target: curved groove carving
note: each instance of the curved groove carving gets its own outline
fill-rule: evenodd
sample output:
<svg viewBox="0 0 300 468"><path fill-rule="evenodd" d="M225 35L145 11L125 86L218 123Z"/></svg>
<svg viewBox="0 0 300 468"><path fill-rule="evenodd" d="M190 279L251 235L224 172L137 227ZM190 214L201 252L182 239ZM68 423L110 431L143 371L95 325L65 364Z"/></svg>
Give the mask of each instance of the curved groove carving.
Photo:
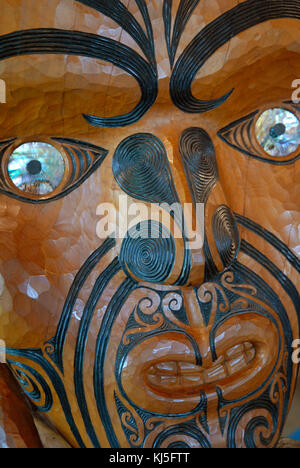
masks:
<svg viewBox="0 0 300 468"><path fill-rule="evenodd" d="M235 261L231 271L226 273L215 282L204 285L199 293L203 312L210 310L207 315L207 323L211 324L211 345L214 353L214 338L219 327L229 319L248 312L270 318L281 333L280 351L272 373L254 394L246 395L242 398L231 401L225 399L220 388L217 388L219 420L228 447L234 447L240 438L237 432L243 430L243 443L248 447L257 446L257 440L254 436L255 430L266 426L263 421L270 421L266 438L261 440L262 445L274 445L278 439L288 406L291 381L292 363L291 356L285 356L286 343L292 341L292 334L285 309L271 287L253 272ZM168 310L165 309L166 296L164 292L149 290L149 294L139 301L137 316L134 311L128 321L116 360L116 376L122 400L115 398L116 403L123 430L131 446L146 447L177 447L182 440L175 435L184 435L187 444L203 446L210 445L206 395L202 394L199 398L199 403L192 411L180 414L160 414L138 408L127 395L121 381L122 370L128 353L141 342L158 333L163 335L168 331L185 334L189 340L188 323L170 315L171 311L177 313L184 306L181 298L169 294L171 301L175 300L174 304L169 303ZM95 357L94 380L94 390L100 416L110 445L116 448L120 445L108 411L103 377L107 349L113 325L126 299L138 286L127 278L120 286L109 303L99 332ZM80 446L84 446L73 418L61 379L40 350L9 350L7 355L29 360L41 366L51 381L58 395L71 428ZM94 290L100 293L109 279L108 270L113 274L114 268L112 264L100 275ZM278 274L276 267L255 252L253 253L261 264L266 265L274 277ZM86 315L86 322L82 324L79 343L84 344L84 334L89 327L89 319ZM194 349L197 365L202 366L197 343L192 343ZM285 279L281 280L282 285L289 295L294 297L295 292L290 289ZM78 385L76 374L81 367L77 358L74 374L75 384ZM30 387L31 398L37 398L39 394L34 387ZM245 244L244 253L252 255L251 248ZM250 414L253 407L260 412L259 417ZM92 294L90 305L95 304L96 296ZM264 408L269 409L267 418L264 420ZM78 353L85 349L77 347ZM133 316L137 318L139 322L134 321Z"/></svg>
<svg viewBox="0 0 300 468"><path fill-rule="evenodd" d="M220 98L212 100L202 101L194 97L191 90L192 84L198 72L212 55L232 38L246 30L269 20L284 18L291 18L300 19L300 6L298 1L292 0L264 1L258 0L248 0L239 4L219 17L203 28L187 47L179 58L174 68L170 83L170 94L175 105L183 111L189 113L203 113L215 109L225 102L229 98L233 91L233 89Z"/></svg>
<svg viewBox="0 0 300 468"><path fill-rule="evenodd" d="M181 37L190 18L193 12L201 0L181 0L178 9L174 23L173 32L171 32L172 16L172 6L173 0L164 0L163 9L163 15L165 27L165 34L168 51L171 67L174 65L175 57Z"/></svg>
<svg viewBox="0 0 300 468"><path fill-rule="evenodd" d="M176 443L178 439L187 441L183 445L183 447L192 448L212 448L210 443L208 439L194 421L188 421L188 422L175 425L168 428L160 433L156 439L153 444L153 448L163 448L170 449L174 447L178 448L178 443Z"/></svg>
<svg viewBox="0 0 300 468"><path fill-rule="evenodd" d="M175 186L165 147L160 139L151 134L145 133L140 133L127 138L119 145L114 154L112 167L114 176L121 189L130 196L139 200L151 203L161 204L165 203L171 207L174 203L179 204L179 198ZM182 270L176 284L186 284L190 273L191 265L191 258L189 249L185 249L184 256L184 262ZM184 223L182 209L179 205L174 214L171 210L170 214L175 220L179 219L181 227ZM183 239L187 242L184 226L183 228Z"/></svg>
<svg viewBox="0 0 300 468"><path fill-rule="evenodd" d="M297 197L292 185L295 172L292 165L300 156L290 152L291 160L272 161L260 152L253 130L261 106L274 104L292 74L297 54L294 42L299 21L280 21L276 18L300 18L300 0L220 0L204 15L201 0L76 0L48 11L47 25L63 24L66 29L30 29L0 36L0 60L15 58L4 66L4 79L23 69L25 74L24 87L10 96L3 114L3 139L20 132L17 137L0 141L0 246L0 323L7 343L20 349L6 348L7 363L29 400L64 435L72 447L181 449L221 447L275 447L285 424L297 378L292 342L299 335L300 299L296 283L300 265L295 238ZM37 131L49 136L51 120L55 128L63 127L64 132L44 139L59 147L69 169L51 199L31 200L12 192L6 156L36 124ZM113 127L139 123L126 131L92 131L86 139L101 144L102 137L112 151L112 169L105 163L106 174L95 174L73 198L71 193L97 169L108 154L105 149L77 139L58 137L83 135L87 130L72 127L73 95L94 82L98 59L106 63L103 93L115 108L126 103L127 93L123 96L122 77L133 78L141 90L140 102L129 114L108 118L85 115L86 120L94 126ZM172 227L147 218L129 229L123 243L110 238L96 242L94 215L104 201L114 202L124 192L134 200L140 200L157 214L162 209ZM210 115L209 120L186 117L172 105L190 114L212 110L227 100L232 91L217 100L199 101L191 90L201 90L201 81L194 83L198 73L211 57L215 73L202 82L216 90L219 79L249 82L266 68L267 74L253 86L241 105L246 116L227 126L231 114L239 113L238 102ZM63 84L63 77L47 73L47 62L34 75L41 60L30 54L71 54L93 63L91 68L79 67L70 59L65 99L54 90ZM193 231L196 219L190 206L183 221L183 200L203 204L207 230L201 247L188 240L188 226ZM248 44L235 44L223 63L221 47L248 28L261 24ZM247 214L263 221L262 225L231 211L220 183L224 180L230 201L242 211L243 201L248 196ZM292 29L276 49L277 29ZM144 122L140 120L155 102L160 82L159 101ZM76 23L96 34L70 30ZM53 206L29 206L22 202L42 203L54 201ZM6 0L8 13L20 0ZM174 151L174 164L169 163L168 144ZM299 103L285 102L289 108L299 111ZM159 77L154 49L159 48ZM26 109L32 109L28 122L23 122ZM93 106L93 94L88 90L87 102ZM171 101L166 86L171 74ZM280 210L288 205L289 213L281 217ZM273 74L273 92L266 91ZM96 29L104 30L107 37L97 36ZM119 226L123 213L120 218L108 221ZM256 160L236 154L236 149ZM10 20L6 30L15 31ZM37 84L37 92L32 92L31 83ZM282 77L277 71L286 66ZM25 25L21 17L16 26ZM13 116L21 106L21 115ZM62 202L54 202L70 193ZM48 112L48 122L41 119ZM58 18L63 13L71 16Z"/></svg>
<svg viewBox="0 0 300 468"><path fill-rule="evenodd" d="M285 274L271 261L262 253L244 239L242 239L241 244L241 251L245 253L250 257L257 261L266 268L281 285L290 297L294 305L296 310L300 311L300 297L298 292L295 286ZM292 343L292 336L291 341Z"/></svg>
<svg viewBox="0 0 300 468"><path fill-rule="evenodd" d="M39 411L44 412L48 412L51 410L53 403L53 399L51 391L48 385L43 377L33 368L27 365L10 360L8 360L8 364L14 375L18 381L22 388L24 393L32 400Z"/></svg>
<svg viewBox="0 0 300 468"><path fill-rule="evenodd" d="M179 201L178 196L176 191L166 150L161 140L151 134L141 133L129 137L122 142L115 151L112 168L116 180L123 191L133 198L151 203L167 203L170 205Z"/></svg>
<svg viewBox="0 0 300 468"><path fill-rule="evenodd" d="M100 167L109 152L102 148L92 144L75 139L56 138L49 139L59 143L69 156L70 168L70 172L66 181L60 192L55 195L40 199L23 196L18 192L14 192L12 187L6 183L4 176L0 177L0 192L1 192L11 197L27 203L38 204L44 204L56 200L61 199L75 190L82 184ZM15 139L4 142L0 142L0 165L3 160L4 153L15 140Z"/></svg>
<svg viewBox="0 0 300 468"><path fill-rule="evenodd" d="M234 149L239 151L242 153L255 159L275 165L285 165L292 164L300 158L300 154L292 158L283 160L277 160L271 157L267 158L259 154L253 143L252 127L254 126L255 119L259 112L260 111L255 111L247 116L230 124L218 131L219 138Z"/></svg>
<svg viewBox="0 0 300 468"><path fill-rule="evenodd" d="M111 447L116 448L120 446L107 408L107 404L105 396L104 372L105 358L112 327L124 303L129 295L136 287L136 283L129 278L126 278L111 299L107 307L105 315L99 332L97 338L94 368L94 391L99 415L102 422Z"/></svg>
<svg viewBox="0 0 300 468"><path fill-rule="evenodd" d="M124 271L130 276L139 280L148 282L161 283L166 282L172 271L175 261L176 249L174 240L169 231L160 223L151 220L142 222L128 232L122 244L120 255L120 262Z"/></svg>
<svg viewBox="0 0 300 468"><path fill-rule="evenodd" d="M141 90L141 99L137 106L130 112L124 115L110 118L104 118L88 115L84 115L85 119L91 124L95 126L106 127L118 127L130 125L138 121L149 109L154 103L156 99L158 90L157 77L156 72L150 64L132 49L117 42L111 39L89 33L46 28L44 29L23 30L5 35L0 37L0 61L13 57L25 55L40 54L66 54L93 58L107 61L122 69L137 80Z"/></svg>
<svg viewBox="0 0 300 468"><path fill-rule="evenodd" d="M80 432L74 420L71 407L68 398L66 389L60 376L55 369L43 355L43 352L39 349L14 349L8 348L7 350L8 360L11 360L11 356L16 360L17 358L17 364L23 366L22 361L25 359L34 364L39 366L44 371L51 381L55 393L59 401L67 423L69 426L70 430L74 437L80 448L85 448L85 445L80 434Z"/></svg>
<svg viewBox="0 0 300 468"><path fill-rule="evenodd" d="M114 258L116 259L101 273L97 279L84 309L76 344L74 363L74 370L75 368L74 379L75 391L79 406L85 425L87 432L95 447L101 447L95 431L89 414L84 387L84 383L83 372L87 339L90 326L97 304L105 289L113 278L120 270L120 264L118 258Z"/></svg>
<svg viewBox="0 0 300 468"><path fill-rule="evenodd" d="M198 127L194 127L185 130L180 137L179 148L181 158L194 205L198 203L206 203L210 193L218 181L219 177L215 149L211 139L206 131ZM205 234L204 245L204 253L206 261L205 268L205 277L207 281L214 277L219 273L212 256L206 236Z"/></svg>
<svg viewBox="0 0 300 468"><path fill-rule="evenodd" d="M273 234L253 221L235 212L235 217L238 223L242 226L253 232L265 240L282 254L300 274L300 261L294 253L288 248L286 244L285 244Z"/></svg>
<svg viewBox="0 0 300 468"><path fill-rule="evenodd" d="M15 142L16 138L12 138L14 139L11 139L3 141L0 142L0 192L4 192L7 191L7 185L5 181L5 178L3 174L2 167L2 163L4 155L4 154L9 147Z"/></svg>
<svg viewBox="0 0 300 468"><path fill-rule="evenodd" d="M236 221L233 214L228 206L223 205L218 207L214 214L212 221L212 228L217 248L224 266L226 268L231 264L236 257L238 253L239 247L239 233Z"/></svg>
<svg viewBox="0 0 300 468"><path fill-rule="evenodd" d="M75 303L81 290L90 274L103 257L105 255L115 246L115 239L108 238L96 251L92 253L78 272L71 287L65 302L55 337L45 344L45 352L47 353L63 372L62 355L66 337Z"/></svg>
<svg viewBox="0 0 300 468"><path fill-rule="evenodd" d="M206 202L211 191L217 182L219 177L215 150L212 142L209 136L205 130L196 127L185 130L181 135L179 147L181 157L193 199L193 203L206 203Z"/></svg>

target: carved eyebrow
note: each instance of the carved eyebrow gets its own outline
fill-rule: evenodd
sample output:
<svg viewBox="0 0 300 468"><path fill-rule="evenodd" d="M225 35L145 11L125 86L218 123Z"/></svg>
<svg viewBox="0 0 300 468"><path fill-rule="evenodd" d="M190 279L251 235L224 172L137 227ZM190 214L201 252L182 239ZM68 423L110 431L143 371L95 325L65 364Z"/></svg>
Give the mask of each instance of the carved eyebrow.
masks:
<svg viewBox="0 0 300 468"><path fill-rule="evenodd" d="M171 67L173 67L176 53L181 37L188 22L193 12L198 5L201 0L181 0L178 9L174 23L173 29L173 33L171 35L172 13L172 8L173 0L164 0L163 7L163 16L165 28L165 34L168 51Z"/></svg>
<svg viewBox="0 0 300 468"><path fill-rule="evenodd" d="M158 84L153 31L148 9L145 0L135 0L146 27L146 33L132 14L120 0L76 0L77 2L87 6L107 16L117 23L122 29L128 33L144 53L146 60L131 48L111 39L94 34L76 31L71 31L56 29L34 29L14 32L0 37L0 61L15 56L31 54L65 54L83 56L107 61L120 68L135 78L141 88L141 98L139 104L130 112L124 115L110 118L104 118L83 114L84 118L92 125L99 127L120 127L130 125L137 122L150 108L155 102L158 91Z"/></svg>
<svg viewBox="0 0 300 468"><path fill-rule="evenodd" d="M156 68L153 32L151 21L145 0L135 0L139 8L147 29L147 36L141 26L135 18L125 6L125 5L118 0L76 0L77 2L85 5L109 17L118 24L134 39L144 53L147 58L154 68Z"/></svg>
<svg viewBox="0 0 300 468"><path fill-rule="evenodd" d="M174 68L170 82L170 91L171 97L175 105L186 113L203 113L216 108L223 104L233 92L232 90L220 98L215 100L203 101L196 99L193 95L191 90L192 84L198 72L212 55L232 38L244 31L257 25L270 20L283 18L300 19L300 4L299 0L249 0L239 4L219 17L203 28L187 47L179 58Z"/></svg>
<svg viewBox="0 0 300 468"><path fill-rule="evenodd" d="M88 57L105 60L124 70L136 79L141 89L141 99L137 106L130 112L122 116L107 118L96 117L88 115L84 115L85 119L94 126L109 127L119 127L133 124L139 120L149 109L156 100L158 87L156 73L148 62L132 49L113 40L93 34L84 32L55 29L35 29L15 32L0 37L0 61L6 59L22 55L41 54L64 54Z"/></svg>

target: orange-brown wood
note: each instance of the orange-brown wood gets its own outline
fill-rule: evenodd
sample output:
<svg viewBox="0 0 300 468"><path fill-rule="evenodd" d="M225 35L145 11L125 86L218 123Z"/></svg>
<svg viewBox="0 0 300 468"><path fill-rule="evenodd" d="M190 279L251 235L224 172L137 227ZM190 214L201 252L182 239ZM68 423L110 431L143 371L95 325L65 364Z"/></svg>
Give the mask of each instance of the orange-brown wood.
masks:
<svg viewBox="0 0 300 468"><path fill-rule="evenodd" d="M43 448L31 415L29 405L25 402L25 398L15 380L5 364L0 364L0 426L1 430L0 443L0 448Z"/></svg>
<svg viewBox="0 0 300 468"><path fill-rule="evenodd" d="M108 61L64 53L17 55L0 61L0 78L6 82L6 104L0 104L0 143L7 140L52 142L51 138L71 139L104 148L108 153L101 166L75 190L60 199L41 204L32 203L34 196L22 201L1 189L0 198L0 297L0 339L6 341L8 365L28 396L72 447L166 447L184 443L191 447L265 446L274 447L279 440L293 395L298 365L291 362L291 345L299 336L299 259L299 160L276 165L257 143L253 126L250 132L255 158L218 137L220 130L254 113L277 107L288 109L300 119L300 111L292 103L292 83L300 77L299 18L278 17L245 29L221 46L201 67L192 84L192 95L203 101L216 99L234 88L232 95L219 107L204 113L183 112L170 98L172 71L165 36L162 1L146 0L153 32L158 79L158 97L148 111L134 124L115 128L94 127L83 118L83 114L105 117L124 115L138 104L141 94L137 81L121 68ZM202 246L192 251L190 279L185 285L173 286L184 261L184 241L176 238L176 259L172 273L165 281L152 283L132 272L132 277L139 285L127 290L129 280L123 267L111 274L110 267L122 250L122 240L104 254L79 289L71 310L63 341L62 366L55 358L58 344L57 338L67 296L79 272L89 257L105 241L97 235L100 203L111 203L122 216L126 215L119 203L124 193L113 174L114 155L120 143L141 133L155 135L165 147L172 180L181 205L194 201L179 142L184 132L192 127L205 131L215 153L218 176L205 201L205 235L216 270L210 277L205 277L206 249ZM118 22L80 1L66 0L1 0L3 22L0 26L0 52L4 35L36 29L56 29L99 35L130 48L146 60L139 46ZM31 417L6 368L0 366L0 442L9 446L40 446ZM250 220L258 229L251 229L241 221L237 226L242 246L233 265L224 264L213 229L213 221L217 208L225 205L240 219ZM198 33L222 15L241 4L250 4L256 1L217 0L197 2L179 42L175 63ZM125 7L146 32L138 2L122 1ZM97 280L102 275L103 287L88 322L84 322L92 307L89 301ZM7 180L7 161L16 144L6 149L2 161L3 180ZM178 8L183 2L175 0L172 7L172 28ZM129 193L128 204L142 202ZM71 160L62 144L56 141L55 145ZM288 5L300 15L296 0ZM79 341L84 326L86 330L85 340ZM140 218L146 222L150 215L144 214ZM179 227L169 229L174 236ZM154 204L146 200L147 209Z"/></svg>

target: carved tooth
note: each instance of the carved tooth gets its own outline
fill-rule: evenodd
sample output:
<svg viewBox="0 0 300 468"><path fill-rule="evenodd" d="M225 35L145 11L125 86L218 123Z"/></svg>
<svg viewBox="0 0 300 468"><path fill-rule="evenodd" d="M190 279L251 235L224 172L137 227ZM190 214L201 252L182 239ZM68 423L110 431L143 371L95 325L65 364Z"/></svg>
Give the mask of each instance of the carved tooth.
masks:
<svg viewBox="0 0 300 468"><path fill-rule="evenodd" d="M244 347L246 351L254 349L254 347L252 343L246 342L244 343Z"/></svg>
<svg viewBox="0 0 300 468"><path fill-rule="evenodd" d="M246 368L247 367L247 363L246 358L244 354L243 354L238 357L227 362L229 370L230 375L232 375Z"/></svg>
<svg viewBox="0 0 300 468"><path fill-rule="evenodd" d="M177 376L163 375L158 376L158 377L160 381L160 385L165 386L173 385L171 386L173 386L179 383L178 380Z"/></svg>
<svg viewBox="0 0 300 468"><path fill-rule="evenodd" d="M151 366L148 371L148 375L154 375L158 372L156 372L156 368L155 366Z"/></svg>
<svg viewBox="0 0 300 468"><path fill-rule="evenodd" d="M246 359L248 364L253 360L256 354L255 348L253 346L252 349L250 349L246 351L245 350Z"/></svg>
<svg viewBox="0 0 300 468"><path fill-rule="evenodd" d="M192 363L186 362L179 362L178 365L180 372L185 374L188 373L199 373L201 368L198 366Z"/></svg>
<svg viewBox="0 0 300 468"><path fill-rule="evenodd" d="M194 386L199 386L204 384L202 373L197 374L199 375L189 375L187 374L182 377L182 385L185 386L191 387Z"/></svg>
<svg viewBox="0 0 300 468"><path fill-rule="evenodd" d="M158 387L165 387L169 386L181 388L184 387L194 387L218 382L246 368L255 356L255 348L251 343L247 342L246 343L237 345L228 350L225 355L220 357L213 367L209 369L204 369L197 365L189 362L178 362L174 361L162 362L157 363L149 369L148 378L149 383Z"/></svg>
<svg viewBox="0 0 300 468"><path fill-rule="evenodd" d="M225 353L227 360L231 360L233 358L241 355L244 351L244 345L242 344L240 344L235 346L230 349Z"/></svg>
<svg viewBox="0 0 300 468"><path fill-rule="evenodd" d="M230 368L228 363L229 362L225 360L224 363L224 370L226 377L229 377L231 375L230 372Z"/></svg>
<svg viewBox="0 0 300 468"><path fill-rule="evenodd" d="M219 365L219 366L213 368L206 371L206 382L209 383L213 383L218 381L227 377L227 375L225 369L223 365Z"/></svg>
<svg viewBox="0 0 300 468"><path fill-rule="evenodd" d="M165 375L160 375L148 374L148 382L152 385L156 387L160 387L177 386L179 384L177 376Z"/></svg>
<svg viewBox="0 0 300 468"><path fill-rule="evenodd" d="M160 380L159 376L151 374L148 374L147 377L149 383L154 386L159 386L160 382Z"/></svg>
<svg viewBox="0 0 300 468"><path fill-rule="evenodd" d="M177 363L173 361L169 361L171 362L165 362L157 363L155 366L156 369L161 373L166 373L177 374Z"/></svg>

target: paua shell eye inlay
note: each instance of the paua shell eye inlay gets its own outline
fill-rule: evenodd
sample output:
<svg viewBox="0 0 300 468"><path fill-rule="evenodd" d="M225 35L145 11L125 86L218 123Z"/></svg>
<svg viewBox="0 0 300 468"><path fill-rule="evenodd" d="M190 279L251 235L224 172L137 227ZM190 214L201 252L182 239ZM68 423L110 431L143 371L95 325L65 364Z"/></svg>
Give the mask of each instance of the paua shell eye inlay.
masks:
<svg viewBox="0 0 300 468"><path fill-rule="evenodd" d="M8 162L8 174L13 184L20 190L26 193L39 196L43 195L47 195L53 192L61 183L65 173L65 160L59 151L53 146L44 142L28 142L17 147L12 153Z"/></svg>
<svg viewBox="0 0 300 468"><path fill-rule="evenodd" d="M300 122L296 116L292 112L282 108L274 108L263 112L256 122L255 131L256 137L260 145L261 145L265 152L274 157L282 157L287 156L295 152L298 148L300 144Z"/></svg>

